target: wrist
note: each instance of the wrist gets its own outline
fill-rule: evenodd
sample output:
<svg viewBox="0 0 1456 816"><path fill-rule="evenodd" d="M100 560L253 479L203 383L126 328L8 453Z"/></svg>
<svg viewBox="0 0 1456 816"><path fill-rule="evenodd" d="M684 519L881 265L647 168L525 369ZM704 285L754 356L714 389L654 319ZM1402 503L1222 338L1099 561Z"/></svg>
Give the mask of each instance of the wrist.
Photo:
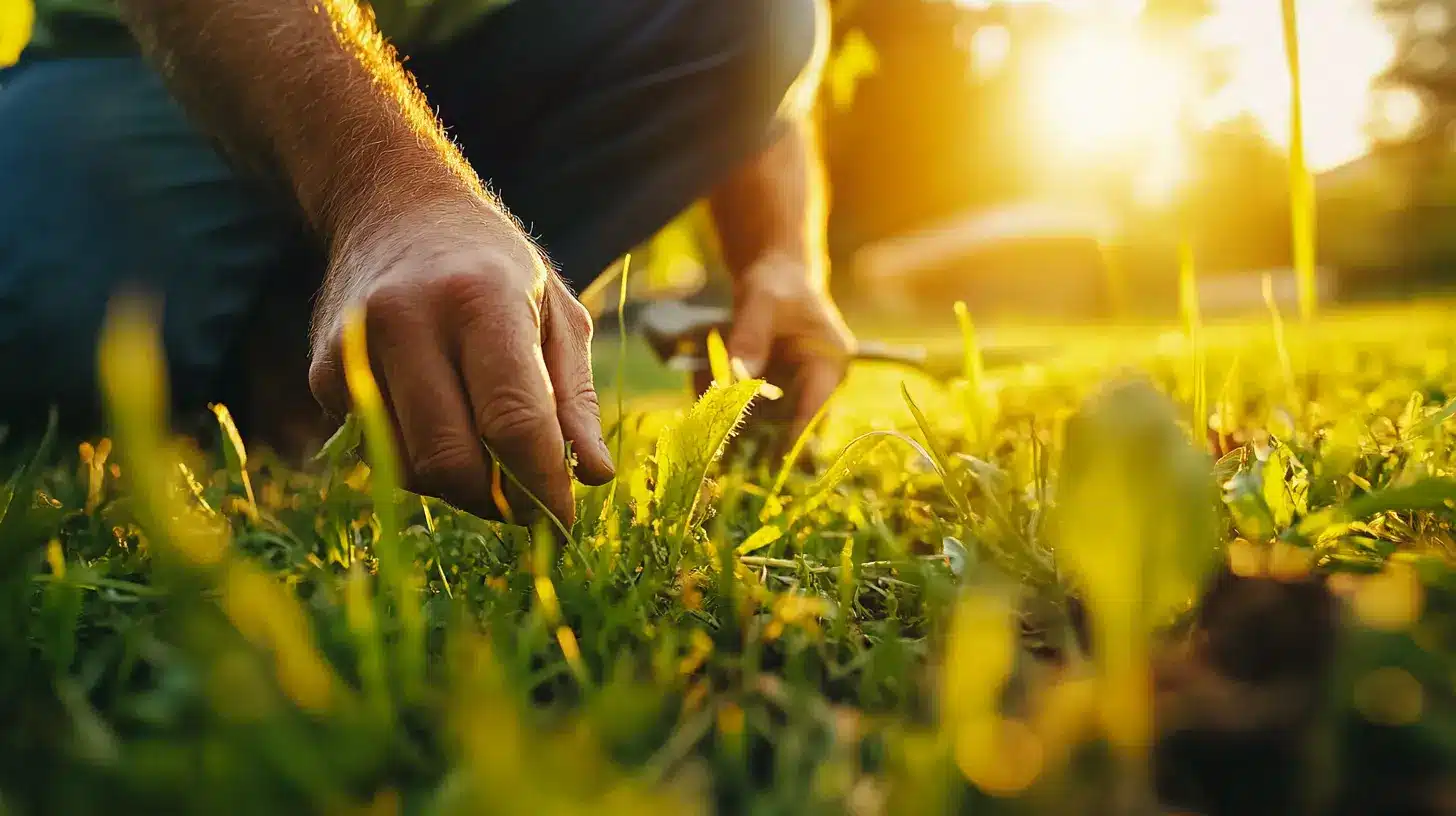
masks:
<svg viewBox="0 0 1456 816"><path fill-rule="evenodd" d="M330 257L371 244L380 237L396 231L399 224L422 220L456 217L451 214L485 209L490 201L482 189L452 172L440 161L401 158L364 167L339 167L326 182L326 188L312 214Z"/></svg>
<svg viewBox="0 0 1456 816"><path fill-rule="evenodd" d="M364 201L329 243L328 266L316 308L316 320L340 313L347 304L360 301L390 277L429 277L463 269L519 273L522 286L539 285L547 269L539 252L506 212L484 195L448 194L438 190L432 195L394 196L374 204Z"/></svg>
<svg viewBox="0 0 1456 816"><path fill-rule="evenodd" d="M753 262L743 268L738 277L739 285L766 285L782 287L786 285L803 286L815 291L826 291L828 284L828 265L826 253L806 243L793 242L789 243L776 243L765 247Z"/></svg>

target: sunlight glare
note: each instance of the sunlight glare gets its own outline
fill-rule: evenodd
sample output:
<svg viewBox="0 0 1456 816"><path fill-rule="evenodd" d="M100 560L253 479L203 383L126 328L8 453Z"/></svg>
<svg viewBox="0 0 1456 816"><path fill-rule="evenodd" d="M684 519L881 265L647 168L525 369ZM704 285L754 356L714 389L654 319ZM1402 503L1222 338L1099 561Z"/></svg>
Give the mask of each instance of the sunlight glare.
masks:
<svg viewBox="0 0 1456 816"><path fill-rule="evenodd" d="M1297 5L1304 79L1304 104L1306 148L1311 169L1321 171L1361 156L1368 148L1367 129L1371 111L1370 87L1374 80L1390 62L1395 48L1391 36L1366 0L1303 0ZM1214 14L1202 31L1211 44L1230 49L1232 60L1230 81L1214 101L1213 118L1229 118L1245 111L1254 115L1273 142L1287 148L1289 132L1289 85L1282 44L1282 23L1278 4L1264 0L1219 0ZM1414 118L1407 99L1398 99L1395 124L1409 126Z"/></svg>
<svg viewBox="0 0 1456 816"><path fill-rule="evenodd" d="M1135 200L1144 205L1160 207L1172 204L1189 179L1190 171L1187 153L1184 144L1177 134L1170 131L1166 137L1155 141L1145 163L1133 177L1133 193Z"/></svg>
<svg viewBox="0 0 1456 816"><path fill-rule="evenodd" d="M972 37L970 47L973 74L978 78L987 78L999 72L1005 65L1012 49L1012 34L1005 26L997 25L980 26Z"/></svg>
<svg viewBox="0 0 1456 816"><path fill-rule="evenodd" d="M1032 103L1038 127L1052 138L1051 149L1062 158L1102 155L1118 141L1146 138L1153 120L1170 115L1172 100L1177 98L1180 72L1190 70L1176 54L1160 55L1137 38L1131 25L1144 6L1143 0L953 0L965 8L1054 6L1079 21L1070 34L1042 56ZM1398 93L1383 101L1371 88L1394 54L1393 36L1368 0L1298 0L1307 159L1312 171L1322 171L1359 157L1368 150L1371 129L1401 135L1415 126L1421 114L1416 98ZM1199 27L1198 40L1228 55L1227 83L1209 100L1188 99L1189 114L1205 125L1251 114L1274 143L1287 148L1289 135L1289 96L1280 5L1276 0L1213 0L1211 16ZM1426 30L1450 24L1446 8L1435 4L1416 18L1415 25Z"/></svg>
<svg viewBox="0 0 1456 816"><path fill-rule="evenodd" d="M1402 87L1382 90L1374 94L1371 102L1373 110L1371 129L1372 133L1376 138L1396 141L1409 137L1421 123L1425 113L1420 96L1413 90Z"/></svg>
<svg viewBox="0 0 1456 816"><path fill-rule="evenodd" d="M1157 140L1178 120L1184 83L1182 66L1157 51L1127 26L1088 26L1080 27L1048 44L1037 63L1037 72L1031 79L1030 102L1039 131L1052 140L1058 153L1089 159L1105 157L1110 151L1146 148L1148 139Z"/></svg>

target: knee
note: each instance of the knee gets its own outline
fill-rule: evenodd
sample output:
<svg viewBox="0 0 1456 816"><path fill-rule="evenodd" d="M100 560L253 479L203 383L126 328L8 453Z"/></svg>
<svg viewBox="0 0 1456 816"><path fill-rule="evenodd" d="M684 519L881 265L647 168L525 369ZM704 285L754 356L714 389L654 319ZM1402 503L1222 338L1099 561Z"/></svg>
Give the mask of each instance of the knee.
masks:
<svg viewBox="0 0 1456 816"><path fill-rule="evenodd" d="M747 10L749 27L745 33L749 50L758 66L757 79L765 100L779 116L789 118L805 114L811 108L828 50L828 12L824 0L763 0L745 3L740 0L724 0L728 3Z"/></svg>

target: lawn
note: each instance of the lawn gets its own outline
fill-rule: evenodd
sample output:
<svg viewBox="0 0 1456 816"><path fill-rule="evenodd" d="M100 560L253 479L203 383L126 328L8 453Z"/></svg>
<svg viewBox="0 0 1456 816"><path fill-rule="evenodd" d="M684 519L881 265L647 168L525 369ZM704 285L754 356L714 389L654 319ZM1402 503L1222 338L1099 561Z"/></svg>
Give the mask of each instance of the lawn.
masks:
<svg viewBox="0 0 1456 816"><path fill-rule="evenodd" d="M619 391L616 338L599 342L598 379L620 461L617 483L581 491L574 529L489 523L392 488L386 468L362 465L345 434L301 471L244 445L221 414L217 439L175 444L162 439L153 339L143 325L118 324L103 349L114 439L6 443L15 466L0 498L1 813L510 813L1435 814L1456 812L1456 503L1456 327L1438 303L1323 317L1310 327L1256 320L1200 327L1194 342L1178 327L1071 328L931 337L936 350L965 361L964 374L946 383L880 364L858 367L791 465L771 455L752 419L756 383L724 383L694 407L633 340ZM997 343L1054 346L1024 363L995 366Z"/></svg>

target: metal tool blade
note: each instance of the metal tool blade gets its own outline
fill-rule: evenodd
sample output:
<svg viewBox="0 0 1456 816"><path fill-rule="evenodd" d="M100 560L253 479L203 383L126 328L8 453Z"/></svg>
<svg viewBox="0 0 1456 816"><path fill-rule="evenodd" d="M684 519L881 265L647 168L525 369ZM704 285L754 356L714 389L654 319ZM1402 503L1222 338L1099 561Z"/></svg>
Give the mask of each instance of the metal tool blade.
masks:
<svg viewBox="0 0 1456 816"><path fill-rule="evenodd" d="M714 328L726 337L732 313L726 308L688 304L678 301L661 301L645 306L637 317L643 335L659 359L672 369L691 373L706 370L709 366L707 351L707 338ZM857 362L882 362L908 367L942 380L946 375L932 366L928 350L924 346L888 344L872 341L860 341L850 359Z"/></svg>

